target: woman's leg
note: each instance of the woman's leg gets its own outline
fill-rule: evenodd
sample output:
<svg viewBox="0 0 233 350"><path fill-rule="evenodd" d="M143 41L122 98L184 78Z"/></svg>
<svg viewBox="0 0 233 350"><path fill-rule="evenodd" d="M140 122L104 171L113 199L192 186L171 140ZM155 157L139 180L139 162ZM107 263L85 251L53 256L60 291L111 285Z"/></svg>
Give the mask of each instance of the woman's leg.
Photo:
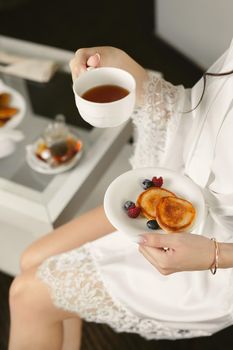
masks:
<svg viewBox="0 0 233 350"><path fill-rule="evenodd" d="M74 318L67 319L63 321L63 341L62 350L79 350L81 345L82 325L82 320L76 317Z"/></svg>
<svg viewBox="0 0 233 350"><path fill-rule="evenodd" d="M52 302L48 288L36 275L36 269L31 269L15 279L11 287L10 294L11 324L10 339L9 350L57 350L62 348L63 335L62 334L62 321L77 316L71 313L55 307ZM77 329L77 335L78 337L79 326ZM79 320L78 315L76 320Z"/></svg>
<svg viewBox="0 0 233 350"><path fill-rule="evenodd" d="M41 264L47 257L58 254L62 252L70 250L80 246L86 242L94 240L111 232L114 231L114 227L110 224L105 215L103 207L99 207L88 212L55 230L49 234L43 237L31 245L23 254L21 260L21 268L23 272L28 270ZM69 319L63 321L64 330L63 345L63 350L69 349L70 350L74 350L78 349L80 345L81 325L81 320L77 318ZM15 284L18 285L19 278L12 286L13 291L11 294L15 295ZM12 308L11 313L13 318L17 309ZM27 280L23 278L20 283L23 284ZM94 225L89 224L94 222Z"/></svg>

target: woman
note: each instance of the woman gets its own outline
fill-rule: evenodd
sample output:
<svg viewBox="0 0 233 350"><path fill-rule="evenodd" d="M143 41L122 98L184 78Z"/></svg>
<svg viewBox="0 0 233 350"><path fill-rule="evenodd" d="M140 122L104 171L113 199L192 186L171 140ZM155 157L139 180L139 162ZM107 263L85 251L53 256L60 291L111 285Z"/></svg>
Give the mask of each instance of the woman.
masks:
<svg viewBox="0 0 233 350"><path fill-rule="evenodd" d="M204 190L208 211L205 222L195 235L179 233L170 235L143 234L138 247L113 228L106 218L102 207L93 210L56 230L29 247L22 258L22 274L13 281L10 295L11 323L10 350L47 349L72 349L78 349L81 333L81 319L108 324L117 331L135 332L148 339L174 339L209 335L233 323L233 291L232 287L233 261L233 160L231 152L233 123L232 95L233 85L233 43L229 49L211 68L211 72L231 72L227 75L209 79L201 104L199 104L204 82L198 82L192 90L186 90L181 86L176 87L147 71L121 50L110 47L98 47L78 50L70 64L73 80L89 66L115 66L129 71L136 78L138 107L132 118L136 129L135 151L131 161L133 167L162 166L187 174ZM90 221L96 224L90 227Z"/></svg>

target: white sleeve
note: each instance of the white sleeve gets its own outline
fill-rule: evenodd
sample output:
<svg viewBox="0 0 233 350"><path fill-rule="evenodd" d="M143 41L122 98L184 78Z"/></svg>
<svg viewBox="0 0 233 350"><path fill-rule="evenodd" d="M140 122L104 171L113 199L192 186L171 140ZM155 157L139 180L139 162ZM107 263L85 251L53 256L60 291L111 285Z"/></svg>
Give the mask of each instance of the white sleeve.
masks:
<svg viewBox="0 0 233 350"><path fill-rule="evenodd" d="M134 139L134 153L130 161L133 168L146 167L152 167L165 166L164 162L167 157L168 150L176 137L178 129L181 123L182 116L181 112L190 108L190 106L186 103L188 90L186 91L183 86L175 86L158 76L157 72L148 71L149 78L144 87L144 94L142 106L137 108L134 112L132 118L135 132ZM178 143L176 147L180 148Z"/></svg>

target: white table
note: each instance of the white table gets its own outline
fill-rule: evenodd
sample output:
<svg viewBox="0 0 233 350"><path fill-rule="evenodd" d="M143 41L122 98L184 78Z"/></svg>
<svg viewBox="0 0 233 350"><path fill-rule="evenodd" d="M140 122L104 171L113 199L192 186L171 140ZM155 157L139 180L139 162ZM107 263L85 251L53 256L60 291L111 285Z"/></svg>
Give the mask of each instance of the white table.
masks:
<svg viewBox="0 0 233 350"><path fill-rule="evenodd" d="M30 143L38 137L51 120L42 115L38 115L33 111L31 97L28 92L28 87L25 80L8 75L3 75L4 82L13 87L23 94L27 103L27 110L24 118L18 129L23 131L25 138L19 145L16 152L10 156L0 160L0 270L15 276L19 271L19 261L22 251L32 242L59 225L64 223L71 219L95 186L98 181L124 145L129 139L132 133L132 128L130 122L115 128L105 129L94 128L90 130L74 126L69 126L72 130L76 131L84 141L84 155L76 167L69 171L55 176L38 174L28 166L25 159L25 146ZM68 62L74 54L71 52L0 36L0 50L29 57L43 58L56 60L60 66L59 70L65 74L69 74ZM41 90L47 86L41 84Z"/></svg>

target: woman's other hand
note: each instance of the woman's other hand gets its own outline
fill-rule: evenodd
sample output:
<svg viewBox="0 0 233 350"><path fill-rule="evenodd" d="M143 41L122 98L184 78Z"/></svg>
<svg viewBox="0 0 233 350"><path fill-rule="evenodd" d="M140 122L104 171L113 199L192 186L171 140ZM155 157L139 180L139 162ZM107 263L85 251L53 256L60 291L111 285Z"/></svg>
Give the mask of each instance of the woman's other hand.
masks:
<svg viewBox="0 0 233 350"><path fill-rule="evenodd" d="M177 272L183 271L208 270L215 260L215 243L208 238L200 235L185 233L161 234L154 233L156 234L143 234L139 243L139 250L150 263L162 274L167 275Z"/></svg>
<svg viewBox="0 0 233 350"><path fill-rule="evenodd" d="M148 78L146 70L134 60L130 56L120 49L113 47L104 46L100 47L82 48L77 50L73 58L70 62L70 67L73 81L82 73L86 71L89 66L94 68L101 67L114 67L123 69L127 71L133 75L136 81L137 91L137 102L140 103L143 89L143 85L147 78Z"/></svg>

